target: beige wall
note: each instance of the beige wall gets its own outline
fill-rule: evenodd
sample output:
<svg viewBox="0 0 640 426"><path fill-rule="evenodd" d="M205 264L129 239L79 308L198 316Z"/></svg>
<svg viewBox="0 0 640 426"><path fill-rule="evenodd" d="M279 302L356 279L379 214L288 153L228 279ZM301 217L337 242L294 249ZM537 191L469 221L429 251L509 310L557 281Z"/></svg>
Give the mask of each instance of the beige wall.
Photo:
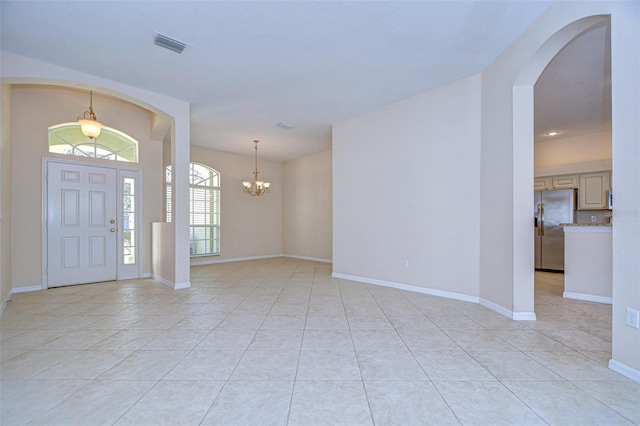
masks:
<svg viewBox="0 0 640 426"><path fill-rule="evenodd" d="M613 237L613 343L612 368L626 373L640 383L640 330L625 325L626 307L640 310L640 167L640 83L638 73L640 69L640 52L638 48L640 37L640 2L615 2L615 8L612 18L612 56L613 178L615 195Z"/></svg>
<svg viewBox="0 0 640 426"><path fill-rule="evenodd" d="M11 204L12 212L12 271L14 288L40 286L42 281L41 268L42 261L40 253L42 230L42 157L79 158L50 154L48 150L48 127L56 124L75 121L76 117L88 108L88 97L86 92L51 86L15 86L12 90L12 173L11 178L13 189ZM128 103L94 93L93 106L98 118L104 125L123 131L139 141L139 166L143 171L144 186L143 227L143 273L150 273L150 223L162 220L162 142L150 140L151 115L148 111ZM114 164L105 160L102 164ZM123 163L130 167L136 164ZM95 162L101 161L86 159Z"/></svg>
<svg viewBox="0 0 640 426"><path fill-rule="evenodd" d="M612 156L611 131L589 134L573 137L541 141L534 144L534 158L535 176L541 176L606 170L610 170Z"/></svg>
<svg viewBox="0 0 640 426"><path fill-rule="evenodd" d="M479 292L479 266L480 94L480 77L476 75L333 126L333 273L477 297ZM403 259L408 259L409 268L403 267Z"/></svg>
<svg viewBox="0 0 640 426"><path fill-rule="evenodd" d="M330 261L332 257L332 151L328 151L283 163L283 253L290 256L326 260Z"/></svg>
<svg viewBox="0 0 640 426"><path fill-rule="evenodd" d="M4 303L12 288L11 275L11 189L11 130L10 126L11 118L11 88L5 84L0 87L0 184L0 303Z"/></svg>
<svg viewBox="0 0 640 426"><path fill-rule="evenodd" d="M258 168L260 172L260 178L272 183L270 193L259 197L252 197L243 192L242 181L252 179L252 173L255 167L252 141L247 141L247 157L192 145L191 150L191 161L210 166L221 174L221 251L220 256L196 257L191 260L192 264L265 256L277 256L282 254L282 163L266 161L259 157ZM268 144L259 146L259 150L268 149Z"/></svg>
<svg viewBox="0 0 640 426"><path fill-rule="evenodd" d="M176 283L172 281L175 274L174 252L173 254L175 233L172 223L162 222L155 222L151 224L151 239L152 253L157 254L152 256L152 277L166 285L174 287Z"/></svg>

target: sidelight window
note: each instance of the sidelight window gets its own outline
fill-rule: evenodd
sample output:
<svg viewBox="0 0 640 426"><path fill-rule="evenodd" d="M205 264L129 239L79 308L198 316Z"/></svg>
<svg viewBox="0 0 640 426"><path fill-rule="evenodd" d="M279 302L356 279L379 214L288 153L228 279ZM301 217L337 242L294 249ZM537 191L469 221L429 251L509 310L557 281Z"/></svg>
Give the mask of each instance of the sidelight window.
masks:
<svg viewBox="0 0 640 426"><path fill-rule="evenodd" d="M136 242L136 206L135 179L126 177L123 180L123 223L122 227L123 237L123 263L126 265L135 264Z"/></svg>

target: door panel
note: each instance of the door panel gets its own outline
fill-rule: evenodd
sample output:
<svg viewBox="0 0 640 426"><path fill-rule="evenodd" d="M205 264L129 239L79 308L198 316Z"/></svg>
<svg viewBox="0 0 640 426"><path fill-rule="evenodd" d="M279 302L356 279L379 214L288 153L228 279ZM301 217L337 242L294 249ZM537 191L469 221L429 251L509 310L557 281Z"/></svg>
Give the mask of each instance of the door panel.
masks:
<svg viewBox="0 0 640 426"><path fill-rule="evenodd" d="M79 239L76 237L63 237L61 240L61 244L60 251L62 258L62 262L61 262L63 270L74 269L78 269L80 265L79 254L80 253L79 246Z"/></svg>
<svg viewBox="0 0 640 426"><path fill-rule="evenodd" d="M108 259L106 251L106 242L104 237L97 236L89 237L89 257L90 261L89 263L90 267L105 267L108 263Z"/></svg>
<svg viewBox="0 0 640 426"><path fill-rule="evenodd" d="M48 287L114 280L117 276L117 230L111 222L117 220L117 173L115 169L84 165L49 162L47 169L48 176L47 191L47 251Z"/></svg>
<svg viewBox="0 0 640 426"><path fill-rule="evenodd" d="M64 227L76 227L76 228L80 226L79 221L79 191L75 190L64 190L64 188L61 192L62 203L62 221L61 226Z"/></svg>

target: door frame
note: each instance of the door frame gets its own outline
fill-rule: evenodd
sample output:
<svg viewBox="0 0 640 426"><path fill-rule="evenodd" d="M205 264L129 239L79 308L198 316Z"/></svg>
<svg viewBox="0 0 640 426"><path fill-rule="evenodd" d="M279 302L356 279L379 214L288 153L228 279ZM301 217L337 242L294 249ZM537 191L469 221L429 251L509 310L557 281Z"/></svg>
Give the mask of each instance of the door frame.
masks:
<svg viewBox="0 0 640 426"><path fill-rule="evenodd" d="M122 279L143 278L143 267L142 256L143 252L144 230L142 225L143 209L143 193L142 189L143 169L136 167L129 167L118 164L112 164L90 159L86 161L48 157L43 157L41 178L42 184L41 241L42 277L41 286L43 290L48 289L48 228L47 224L48 210L48 167L50 163L58 163L79 166L90 166L111 169L116 171L116 206L118 231L116 245L116 280ZM132 268L128 265L124 265L122 260L123 238L121 230L123 226L123 203L122 182L124 176L129 177L136 176L135 188L136 198L135 221L134 228L136 232L136 240L135 251L136 265Z"/></svg>

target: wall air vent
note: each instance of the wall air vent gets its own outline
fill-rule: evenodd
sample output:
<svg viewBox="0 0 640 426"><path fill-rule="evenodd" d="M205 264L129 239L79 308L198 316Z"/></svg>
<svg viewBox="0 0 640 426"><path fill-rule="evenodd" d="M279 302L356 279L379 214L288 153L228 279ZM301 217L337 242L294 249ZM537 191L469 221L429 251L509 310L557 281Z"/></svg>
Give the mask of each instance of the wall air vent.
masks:
<svg viewBox="0 0 640 426"><path fill-rule="evenodd" d="M295 127L293 125L282 122L279 122L275 125L277 126L284 129L289 130Z"/></svg>
<svg viewBox="0 0 640 426"><path fill-rule="evenodd" d="M154 44L165 48L178 53L182 53L187 46L187 44L162 34L156 32L154 39Z"/></svg>

